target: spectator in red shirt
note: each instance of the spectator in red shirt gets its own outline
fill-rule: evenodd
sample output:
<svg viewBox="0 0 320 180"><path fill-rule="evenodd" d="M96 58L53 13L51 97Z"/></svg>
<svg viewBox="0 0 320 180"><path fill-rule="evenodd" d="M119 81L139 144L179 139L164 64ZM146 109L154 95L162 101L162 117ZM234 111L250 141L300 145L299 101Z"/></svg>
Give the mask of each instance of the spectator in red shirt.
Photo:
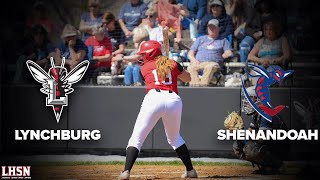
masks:
<svg viewBox="0 0 320 180"><path fill-rule="evenodd" d="M103 27L95 27L97 28L93 28L92 33L93 31L93 36L89 37L85 42L85 43L88 47L89 51L89 59L91 59L91 62L90 73L94 83L96 82L96 78L99 73L102 72L111 72L111 67L112 49L112 45L110 37L109 37L104 34L104 30Z"/></svg>

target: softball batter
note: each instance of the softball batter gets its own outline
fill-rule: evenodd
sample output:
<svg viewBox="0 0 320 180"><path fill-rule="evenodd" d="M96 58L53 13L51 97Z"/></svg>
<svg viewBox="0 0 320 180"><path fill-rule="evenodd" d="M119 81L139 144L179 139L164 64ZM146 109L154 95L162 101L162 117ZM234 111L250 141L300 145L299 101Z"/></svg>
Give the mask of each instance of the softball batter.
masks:
<svg viewBox="0 0 320 180"><path fill-rule="evenodd" d="M141 74L145 81L147 93L144 98L140 111L137 118L131 138L129 140L126 152L126 161L124 171L120 174L119 179L129 179L132 167L137 157L141 147L147 136L160 118L162 118L168 142L176 152L186 167L186 172L180 177L185 178L197 178L197 173L193 168L188 149L183 139L179 133L180 129L182 106L182 102L178 94L177 83L178 78L185 82L189 82L191 78L189 73L185 71L181 65L173 60L170 60L166 57L162 55L160 42L151 40L150 41L142 42L137 53L142 55L144 63L141 68Z"/></svg>

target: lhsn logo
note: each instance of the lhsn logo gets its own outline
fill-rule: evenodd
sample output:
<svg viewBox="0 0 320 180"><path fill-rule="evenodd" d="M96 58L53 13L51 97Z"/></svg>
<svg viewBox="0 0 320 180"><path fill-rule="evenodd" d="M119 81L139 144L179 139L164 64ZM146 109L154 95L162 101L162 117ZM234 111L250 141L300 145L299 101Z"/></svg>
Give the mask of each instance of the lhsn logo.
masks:
<svg viewBox="0 0 320 180"><path fill-rule="evenodd" d="M75 83L81 80L87 69L89 65L89 61L87 60L81 62L73 69L68 73L66 68L64 66L65 62L65 58L63 56L61 66L55 66L52 56L50 59L51 63L51 67L47 73L37 64L30 60L26 61L27 66L33 77L37 82L42 83L43 88L40 89L41 92L48 95L46 99L46 106L52 106L58 124L64 106L68 106L68 94L72 93L75 90L70 86Z"/></svg>
<svg viewBox="0 0 320 180"><path fill-rule="evenodd" d="M0 178L3 179L31 179L31 166L1 166L1 174Z"/></svg>
<svg viewBox="0 0 320 180"><path fill-rule="evenodd" d="M250 68L254 73L255 71L255 75L253 75L248 72L247 73L249 77L258 77L257 83L255 89L256 95L257 93L257 98L259 99L262 104L258 106L252 100L248 94L244 85L244 83L242 79L242 89L246 98L249 102L252 107L263 117L269 121L272 122L272 117L281 112L285 107L284 105L281 105L274 107L271 105L271 101L269 89L269 86L274 84L277 83L281 83L283 80L294 72L293 70L289 70L285 71L283 70L278 66L271 66L272 70L273 71L269 72L265 69L259 66L254 65L252 64L248 64L248 68Z"/></svg>

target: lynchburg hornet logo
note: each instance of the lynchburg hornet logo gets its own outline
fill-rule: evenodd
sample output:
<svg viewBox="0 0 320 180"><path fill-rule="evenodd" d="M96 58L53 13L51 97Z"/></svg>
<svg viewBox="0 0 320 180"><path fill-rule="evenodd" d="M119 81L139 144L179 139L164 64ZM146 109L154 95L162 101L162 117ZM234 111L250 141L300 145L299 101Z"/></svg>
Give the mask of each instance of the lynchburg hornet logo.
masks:
<svg viewBox="0 0 320 180"><path fill-rule="evenodd" d="M81 80L87 69L89 65L89 61L83 61L80 63L73 69L68 73L66 68L64 67L65 59L63 56L61 66L55 66L52 56L50 59L51 63L51 67L47 73L37 64L30 60L26 61L27 66L33 77L37 82L42 83L43 87L39 90L43 93L49 95L46 99L46 106L52 106L58 124L64 106L68 106L68 94L72 93L75 90L70 86L75 83Z"/></svg>
<svg viewBox="0 0 320 180"><path fill-rule="evenodd" d="M246 98L249 102L252 107L263 117L269 121L272 122L272 117L276 115L282 111L285 107L284 105L281 105L274 107L271 105L270 98L269 86L270 86L276 83L281 83L283 80L294 72L293 70L289 70L285 71L283 70L278 66L272 66L272 71L270 72L259 66L254 65L252 64L248 64L248 68L250 68L254 73L255 71L255 75L253 75L247 72L248 76L251 77L258 77L257 83L255 89L256 95L257 93L257 98L259 99L262 104L260 105L256 105L252 100L248 94L244 85L244 83L242 79L242 89Z"/></svg>

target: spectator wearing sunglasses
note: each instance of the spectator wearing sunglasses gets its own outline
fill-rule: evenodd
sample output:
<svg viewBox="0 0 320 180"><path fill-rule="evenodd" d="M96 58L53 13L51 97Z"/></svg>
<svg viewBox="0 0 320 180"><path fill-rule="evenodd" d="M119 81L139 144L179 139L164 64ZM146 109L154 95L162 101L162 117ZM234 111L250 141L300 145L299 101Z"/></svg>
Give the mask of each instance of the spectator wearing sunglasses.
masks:
<svg viewBox="0 0 320 180"><path fill-rule="evenodd" d="M149 40L163 41L163 39L162 28L160 31L159 28L161 26L158 26L157 13L154 8L150 8L146 11L145 15L145 19L143 19L141 26L143 26L149 33L149 38L153 38ZM158 31L161 32L162 33L158 34ZM156 29L157 31L155 31Z"/></svg>
<svg viewBox="0 0 320 180"><path fill-rule="evenodd" d="M163 30L162 26L159 25L157 20L158 16L156 10L152 8L151 8L146 11L146 17L143 21L143 24L146 30L148 31L149 35L149 40L154 40L159 42L162 46L162 52L165 53L165 51L163 45ZM171 35L173 34L171 33L170 33Z"/></svg>
<svg viewBox="0 0 320 180"><path fill-rule="evenodd" d="M213 19L217 19L219 22L219 29L220 27L219 35L219 39L229 38L228 37L228 36L232 36L234 30L233 23L231 16L227 15L226 12L224 5L224 3L220 0L209 0L208 3L208 12L201 20L199 24L198 33L199 33L198 36L207 35L208 33L207 25L210 20Z"/></svg>
<svg viewBox="0 0 320 180"><path fill-rule="evenodd" d="M85 40L93 35L92 30L94 28L102 24L102 18L103 14L100 11L100 0L88 0L88 4L89 12L86 12L81 15L81 18L79 28L80 32L82 32L82 40L85 41Z"/></svg>
<svg viewBox="0 0 320 180"><path fill-rule="evenodd" d="M162 51L163 55L165 55L165 51L163 43L163 28L159 23L157 19L159 19L158 17L158 13L152 8L151 8L146 11L146 17L143 21L144 26L147 30L149 34L149 40L154 40L159 42L162 46ZM171 42L171 45L169 46L172 46L172 43L174 40L173 32L172 34L169 30L169 42Z"/></svg>

